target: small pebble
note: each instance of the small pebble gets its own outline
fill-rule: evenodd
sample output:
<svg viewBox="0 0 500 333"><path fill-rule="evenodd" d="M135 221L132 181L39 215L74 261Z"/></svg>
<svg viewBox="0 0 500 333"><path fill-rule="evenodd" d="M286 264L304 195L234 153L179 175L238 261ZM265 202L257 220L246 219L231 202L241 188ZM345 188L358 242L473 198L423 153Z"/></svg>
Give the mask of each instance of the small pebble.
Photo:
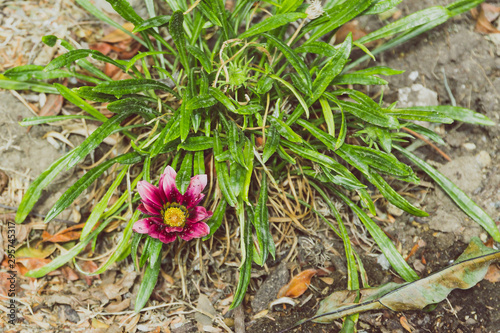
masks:
<svg viewBox="0 0 500 333"><path fill-rule="evenodd" d="M412 81L415 81L418 77L419 76L419 72L417 71L413 71L409 74L408 78Z"/></svg>
<svg viewBox="0 0 500 333"><path fill-rule="evenodd" d="M464 143L463 146L465 149L471 151L476 149L476 145L473 143Z"/></svg>
<svg viewBox="0 0 500 333"><path fill-rule="evenodd" d="M490 167L492 162L489 153L485 151L480 151L475 157L478 163L482 168L486 168Z"/></svg>

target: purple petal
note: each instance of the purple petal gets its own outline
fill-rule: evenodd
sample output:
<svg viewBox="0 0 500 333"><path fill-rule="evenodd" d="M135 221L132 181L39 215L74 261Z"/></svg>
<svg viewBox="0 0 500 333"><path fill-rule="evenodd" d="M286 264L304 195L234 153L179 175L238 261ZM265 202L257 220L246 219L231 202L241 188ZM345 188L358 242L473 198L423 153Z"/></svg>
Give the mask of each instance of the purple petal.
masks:
<svg viewBox="0 0 500 333"><path fill-rule="evenodd" d="M161 188L167 201L170 202L179 202L179 199L183 197L179 192L176 186L175 182L176 174L174 170L169 166L167 166L164 172L163 176L160 180Z"/></svg>
<svg viewBox="0 0 500 333"><path fill-rule="evenodd" d="M203 175L199 175L192 177L189 185L183 197L183 204L188 206L198 198L200 194L206 186L207 184L207 175L205 174L201 174Z"/></svg>
<svg viewBox="0 0 500 333"><path fill-rule="evenodd" d="M153 206L158 209L162 208L163 203L161 199L160 190L155 186L145 181L140 181L137 186L137 188L143 202L149 205Z"/></svg>
<svg viewBox="0 0 500 333"><path fill-rule="evenodd" d="M145 214L152 215L157 215L161 216L161 211L155 207L147 204L143 202L136 208L140 211Z"/></svg>
<svg viewBox="0 0 500 333"><path fill-rule="evenodd" d="M205 223L204 222L200 222L190 225L186 225L184 232L179 234L179 237L186 241L188 241L194 238L200 238L205 236L209 234L210 230L209 226Z"/></svg>
<svg viewBox="0 0 500 333"><path fill-rule="evenodd" d="M167 233L163 232L165 233L161 233L159 237L159 240L164 243L167 244L171 242L175 241L176 237L176 234L174 233Z"/></svg>
<svg viewBox="0 0 500 333"><path fill-rule="evenodd" d="M196 206L190 213L189 217L186 222L189 224L193 224L203 220L212 216L214 214L211 212L206 210L205 207L201 206Z"/></svg>
<svg viewBox="0 0 500 333"><path fill-rule="evenodd" d="M135 232L143 234L148 233L151 228L151 224L149 220L151 219L147 218L144 218L146 219L137 220L139 221L135 222L132 228Z"/></svg>
<svg viewBox="0 0 500 333"><path fill-rule="evenodd" d="M157 224L154 223L150 225L150 229L148 233L149 236L154 238L158 239L161 233L161 229L160 228Z"/></svg>
<svg viewBox="0 0 500 333"><path fill-rule="evenodd" d="M189 210L194 207L195 207L204 199L205 195L206 194L200 194L195 200L190 203L187 204L186 207Z"/></svg>

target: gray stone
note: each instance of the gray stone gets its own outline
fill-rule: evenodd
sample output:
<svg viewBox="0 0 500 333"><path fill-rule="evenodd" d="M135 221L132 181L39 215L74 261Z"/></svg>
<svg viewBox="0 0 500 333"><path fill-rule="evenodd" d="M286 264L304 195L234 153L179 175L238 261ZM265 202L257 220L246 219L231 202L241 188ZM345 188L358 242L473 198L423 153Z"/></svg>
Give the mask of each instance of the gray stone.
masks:
<svg viewBox="0 0 500 333"><path fill-rule="evenodd" d="M285 262L282 261L276 269L269 276L260 287L251 303L254 312L259 312L267 308L269 303L276 298L278 292L281 287L288 283L289 277L289 273Z"/></svg>

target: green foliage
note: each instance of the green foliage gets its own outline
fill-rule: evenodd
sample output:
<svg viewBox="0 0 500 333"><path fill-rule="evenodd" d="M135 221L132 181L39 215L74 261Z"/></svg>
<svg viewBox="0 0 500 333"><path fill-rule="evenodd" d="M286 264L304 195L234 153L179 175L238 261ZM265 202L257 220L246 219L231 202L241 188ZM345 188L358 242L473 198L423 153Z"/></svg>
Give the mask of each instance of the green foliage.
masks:
<svg viewBox="0 0 500 333"><path fill-rule="evenodd" d="M34 277L43 276L72 259L91 241L95 239L112 218L128 219L122 238L109 259L93 274L97 274L130 253L138 269L147 264L135 308L138 312L146 303L156 283L160 266L161 243L148 237L132 236L132 225L140 214L126 215L136 207L137 196L132 195L139 180L158 180L157 165L166 161L178 171L177 184L181 192L186 191L191 175L205 173L205 157L213 156L213 165L217 182L208 203L217 204L209 223L211 237L221 225L225 214L236 214L240 224L241 256L240 276L232 308L242 303L250 278L252 262L264 266L269 254L275 257L275 246L269 221L269 192L281 191L277 185L285 179L290 171L308 178L336 216L340 231L322 217L344 242L349 269L349 289L359 289L358 271L363 272L362 264L350 244L348 233L331 198L331 194L345 204L363 223L398 274L408 281L419 279L382 230L366 213L376 214L375 206L366 187L371 182L387 200L410 214L421 216L428 215L402 196L385 180L389 177L417 184L419 180L414 171L398 157L405 156L435 180L474 219L499 242L500 235L493 221L462 192L436 171L400 146L410 137L400 132L403 126L440 143L444 142L437 134L412 122L416 120L450 123L456 120L479 125L494 125L486 116L464 108L447 106L403 108L386 108L358 90L346 89L346 85L382 85L387 83L381 76L398 75L402 71L380 66L350 71L360 61L352 58L352 49L360 48L368 54L362 59L403 42L471 8L470 1L461 0L446 7L432 7L391 23L355 42L350 34L339 46L329 42L338 28L357 16L382 12L396 6L401 0L327 1L324 14L310 20L310 5L300 0L282 0L275 2L237 1L232 11L226 10L223 0L200 1L189 8L184 0L166 0L172 12L145 20L138 16L126 0L107 0L122 17L133 24L136 35L126 31L143 45L144 49L129 60L114 60L94 50L76 49L67 41L59 40L68 51L45 66L24 66L9 70L0 75L0 88L60 94L90 115L27 118L20 124L27 126L68 119L85 119L99 126L83 143L55 162L31 184L16 214L16 223L22 223L46 187L60 172L81 162L109 136L118 132L128 137L134 151L108 160L91 169L58 200L47 216L46 222L52 220L108 169L114 165L127 165L116 169L118 176L88 219L80 243L45 267L28 274ZM133 78L114 82L89 61L89 57L101 63L113 64ZM132 169L138 169L132 181L127 177L127 189L106 212L107 201ZM78 4L106 23L122 28L86 0L77 0ZM75 77L89 84L71 89L59 84L66 77ZM114 115L108 119L87 101L104 102ZM370 52L364 44L396 36ZM59 39L53 36L45 36L44 42L53 47ZM352 201L349 191L357 191L359 202ZM350 317L345 330L354 325L357 318ZM135 126L121 127L130 119L135 119ZM154 13L152 2L147 1L149 13ZM160 36L170 34L170 43Z"/></svg>

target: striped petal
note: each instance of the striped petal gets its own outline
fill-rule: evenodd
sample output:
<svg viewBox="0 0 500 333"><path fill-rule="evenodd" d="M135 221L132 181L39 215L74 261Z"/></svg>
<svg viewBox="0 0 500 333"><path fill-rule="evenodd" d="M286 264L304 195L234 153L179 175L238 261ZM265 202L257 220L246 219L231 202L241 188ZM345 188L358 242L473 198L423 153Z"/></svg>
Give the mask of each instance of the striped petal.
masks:
<svg viewBox="0 0 500 333"><path fill-rule="evenodd" d="M209 226L205 223L204 222L201 222L193 224L189 225L186 225L185 228L184 232L179 234L180 238L186 241L189 241L194 238L200 238L205 236L209 234L210 230Z"/></svg>
<svg viewBox="0 0 500 333"><path fill-rule="evenodd" d="M137 220L139 221L135 222L132 228L133 230L134 231L141 234L148 234L151 228L151 224L149 220L151 219L147 218L144 218L146 219Z"/></svg>
<svg viewBox="0 0 500 333"><path fill-rule="evenodd" d="M140 181L137 186L137 188L143 202L158 209L162 208L163 203L161 198L160 189L153 185L145 181Z"/></svg>
<svg viewBox="0 0 500 333"><path fill-rule="evenodd" d="M143 203L140 204L137 209L140 211L145 214L152 215L156 215L161 216L161 211L155 207L147 204L143 202Z"/></svg>
<svg viewBox="0 0 500 333"><path fill-rule="evenodd" d="M182 204L186 206L191 206L193 202L197 200L199 196L207 184L207 175L205 174L201 174L203 175L199 175L192 177L189 185L182 199Z"/></svg>
<svg viewBox="0 0 500 333"><path fill-rule="evenodd" d="M167 233L165 232L160 234L159 239L162 242L166 244L173 242L176 238L176 234L174 233Z"/></svg>
<svg viewBox="0 0 500 333"><path fill-rule="evenodd" d="M212 216L214 214L211 212L206 210L205 207L201 206L197 206L191 211L187 220L186 221L187 224L193 224L199 222Z"/></svg>
<svg viewBox="0 0 500 333"><path fill-rule="evenodd" d="M175 180L176 178L176 173L174 169L169 166L167 166L160 180L160 187L168 203L169 202L178 202L182 197L176 186Z"/></svg>

